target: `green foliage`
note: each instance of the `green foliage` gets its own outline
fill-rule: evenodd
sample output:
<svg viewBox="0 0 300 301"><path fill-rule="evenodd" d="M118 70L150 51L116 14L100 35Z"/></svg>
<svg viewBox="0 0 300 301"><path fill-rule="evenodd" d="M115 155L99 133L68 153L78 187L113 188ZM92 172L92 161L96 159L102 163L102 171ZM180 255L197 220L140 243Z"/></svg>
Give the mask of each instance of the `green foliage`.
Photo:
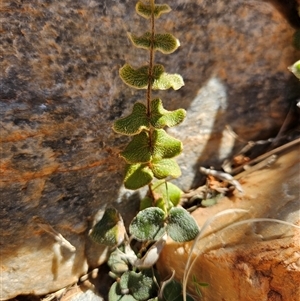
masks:
<svg viewBox="0 0 300 301"><path fill-rule="evenodd" d="M139 68L135 69L128 64L126 64L119 70L119 74L124 83L133 88L140 89L148 89L149 85L152 89L157 90L166 90L170 88L177 90L181 88L184 84L183 80L181 76L177 74L169 74L164 71L164 67L159 64L154 65L153 68L151 78L148 74L150 73L148 64Z"/></svg>
<svg viewBox="0 0 300 301"><path fill-rule="evenodd" d="M129 229L130 234L139 241L155 241L161 238L164 234L164 226L165 212L159 208L152 207L144 209L138 213L131 223Z"/></svg>
<svg viewBox="0 0 300 301"><path fill-rule="evenodd" d="M169 182L168 182L161 180L155 182L152 187L152 190L155 194L158 199L160 198L168 202L168 209L178 205L180 201L181 196L183 192L175 185Z"/></svg>
<svg viewBox="0 0 300 301"><path fill-rule="evenodd" d="M171 158L176 156L180 154L182 150L182 142L170 136L162 129L156 129L151 132L142 131L140 134L134 136L123 152L121 152L121 156L125 159L126 162L130 164L151 162L154 159L158 160L167 158ZM151 148L148 146L152 144Z"/></svg>
<svg viewBox="0 0 300 301"><path fill-rule="evenodd" d="M129 38L136 47L146 49L150 49L153 41L153 46L154 50L158 50L165 54L169 54L175 51L180 45L179 41L172 35L167 33L168 34L155 34L153 38L153 40L150 32L145 32L142 36L138 37L135 35L128 33Z"/></svg>
<svg viewBox="0 0 300 301"><path fill-rule="evenodd" d="M152 114L151 115L150 122L152 126L156 128L171 127L175 126L179 124L183 121L186 116L186 111L182 109L178 109L174 111L169 111L164 109L161 99L158 98L151 101L151 110Z"/></svg>
<svg viewBox="0 0 300 301"><path fill-rule="evenodd" d="M133 107L132 113L128 116L124 118L122 118L116 121L115 122L113 126L113 130L117 133L130 136L132 135L136 135L140 133L144 130L149 130L150 126L150 123L149 118L147 115L147 109L145 105L141 103L135 103Z"/></svg>
<svg viewBox="0 0 300 301"><path fill-rule="evenodd" d="M195 288L195 290L198 296L201 297L202 297L202 295L200 287L206 287L210 284L207 283L199 282L194 274L192 277L192 282Z"/></svg>
<svg viewBox="0 0 300 301"><path fill-rule="evenodd" d="M171 111L165 109L160 98L152 98L152 90L180 89L185 83L179 74L168 74L163 65L154 63L155 53L158 51L164 54L172 54L180 45L179 41L170 33L155 33L154 28L154 20L172 9L166 4L157 5L154 0L143 1L139 1L136 5L136 13L150 21L150 30L139 36L128 32L129 39L135 47L147 50L149 55L149 64L135 68L127 63L119 69L119 76L126 85L136 89L146 89L145 103L139 102L135 103L130 114L114 122L113 129L118 134L129 136L131 140L119 155L127 162L124 179L124 184L127 189L135 190L147 185L149 189L147 194L141 202L140 210L129 226L130 239L125 229L119 213L114 208L108 208L101 219L92 229L90 236L95 242L111 247L111 253L108 260L111 275L116 281L111 287L109 293L109 301L138 301L149 300L158 301L162 292L164 301L182 301L181 285L173 281L160 292L159 282L153 268L169 236L177 242L189 241L198 235L199 229L194 219L182 208L177 207L180 201L182 192L177 186L165 180L179 177L181 173L179 166L174 158L182 152L182 145L181 141L171 136L165 131L165 127L172 127L182 123L186 115L185 109L179 109ZM175 295L170 290L177 291Z"/></svg>
<svg viewBox="0 0 300 301"><path fill-rule="evenodd" d="M180 283L179 283L174 280L172 280L168 282L163 291L163 301L183 301L182 287ZM188 295L186 299L188 301L193 301L193 298L192 298Z"/></svg>
<svg viewBox="0 0 300 301"><path fill-rule="evenodd" d="M198 228L197 224L193 218L185 209L177 207L173 207L169 212L168 218L167 221L167 231L169 235L174 241L181 242L189 241L195 239L199 232L199 228Z"/></svg>
<svg viewBox="0 0 300 301"><path fill-rule="evenodd" d="M128 271L123 274L120 279L119 283L121 291L126 292L128 291L133 297L136 300L142 301L147 300L154 296L154 295L156 291L155 283L153 282L153 278L152 271L150 270L143 270L140 272Z"/></svg>
<svg viewBox="0 0 300 301"><path fill-rule="evenodd" d="M143 210L139 212L132 222L129 229L130 233L136 240L143 241L155 241L159 239L166 233L171 237L174 241L181 242L189 241L195 238L199 234L199 229L195 221L192 217L185 209L176 207L171 208L166 219L165 213L161 208L150 207Z"/></svg>
<svg viewBox="0 0 300 301"><path fill-rule="evenodd" d="M143 2L139 1L136 5L136 12L141 16L147 19L149 19L152 15L153 14L155 18L159 18L163 13L167 13L171 11L171 9L168 5L164 4L158 5L154 5L154 1L153 0L154 10L152 6L153 5L144 4Z"/></svg>
<svg viewBox="0 0 300 301"><path fill-rule="evenodd" d="M125 230L122 219L120 215L115 208L108 208L104 213L103 217L93 228L90 234L91 239L96 243L105 245L110 246L118 246L123 242L124 238Z"/></svg>
<svg viewBox="0 0 300 301"><path fill-rule="evenodd" d="M186 115L186 110L180 109L173 111L169 111L164 109L161 99L158 98L151 101L151 116L149 117L147 113L147 109L145 105L141 103L135 103L131 114L127 116L116 121L113 126L114 131L120 134L131 136L136 135L140 133L144 130L149 131L151 126L158 129L164 128L165 126L170 127L176 126L183 121Z"/></svg>
<svg viewBox="0 0 300 301"><path fill-rule="evenodd" d="M288 68L300 81L300 60L299 60L292 65L293 66L288 67Z"/></svg>

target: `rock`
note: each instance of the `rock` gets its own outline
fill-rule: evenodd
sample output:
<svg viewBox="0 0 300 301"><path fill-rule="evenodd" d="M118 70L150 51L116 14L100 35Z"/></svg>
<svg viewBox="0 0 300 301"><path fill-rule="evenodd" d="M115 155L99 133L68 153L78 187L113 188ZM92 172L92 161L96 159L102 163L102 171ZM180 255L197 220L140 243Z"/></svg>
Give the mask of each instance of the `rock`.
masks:
<svg viewBox="0 0 300 301"><path fill-rule="evenodd" d="M244 195L236 194L231 198L223 198L213 207L197 209L193 214L201 229L208 218L224 210L237 208L246 209L248 213L231 213L218 218L208 227L203 238L199 240L195 247L192 258L197 258L190 273L200 282L207 282L209 286L201 290L203 294L203 300L215 301L224 300L237 301L270 300L293 301L299 300L300 294L299 282L300 278L300 230L286 225L269 222L252 223L234 226L230 228L221 230L226 226L248 218L274 218L300 226L299 187L299 144L291 150L280 156L272 167L256 171L241 179ZM175 278L181 282L191 243L179 244L169 241L163 250L159 262L159 271L165 275L170 274L170 268L175 270ZM191 293L196 294L195 286L189 277L188 289Z"/></svg>
<svg viewBox="0 0 300 301"><path fill-rule="evenodd" d="M138 194L126 191L122 187L123 161L117 156L128 140L113 133L111 127L113 121L131 110L133 103L144 98L144 91L134 91L123 84L118 76L118 70L126 61L137 66L147 61L146 53L131 46L126 36L126 31L138 33L145 31L145 21L134 14L134 1L93 1L63 0L58 2L35 0L31 1L3 0L1 44L3 56L1 63L1 164L0 203L1 235L1 299L5 300L20 294L45 294L77 281L88 269L104 262L106 258L106 249L91 242L87 235L99 210L110 204L119 208L127 225L138 208ZM222 138L225 124L229 124L244 140L265 138L278 132L298 92L299 83L287 69L296 60L297 54L292 45L293 28L271 4L259 1L213 1L172 1L173 12L160 20L158 26L163 31L170 31L181 40L181 48L171 56L157 55L156 61L164 64L167 71L181 73L187 85L178 92L164 92L160 94L168 109L185 107L190 117L181 125L170 132L182 139L186 149L179 159L184 174L180 181L182 188L187 189L200 177L195 173L200 162L211 164L218 162L230 153L236 143ZM55 238L36 223L35 217L40 218L76 248L76 253L59 245Z"/></svg>

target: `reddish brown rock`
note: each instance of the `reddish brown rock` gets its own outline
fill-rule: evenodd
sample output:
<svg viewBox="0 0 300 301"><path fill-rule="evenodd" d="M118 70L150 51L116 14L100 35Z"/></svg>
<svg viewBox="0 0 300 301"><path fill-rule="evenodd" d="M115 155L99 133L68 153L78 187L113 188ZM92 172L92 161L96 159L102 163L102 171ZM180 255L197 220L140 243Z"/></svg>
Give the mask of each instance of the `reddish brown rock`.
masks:
<svg viewBox="0 0 300 301"><path fill-rule="evenodd" d="M276 218L300 226L299 187L299 145L288 152L280 156L272 167L251 173L240 180L245 191L244 195L236 194L231 198L223 198L214 207L197 209L193 214L201 228L209 217L229 208L246 209L247 213L231 213L218 218L208 227L203 238L197 243L192 256L197 258L192 268L188 282L188 289L190 293L196 294L195 286L192 281L192 275L200 282L207 282L209 286L202 289L203 295L203 301L251 301L255 300L266 301L276 300L285 301L298 301L300 296L299 282L300 278L300 230L289 226L270 222L250 223L221 230L235 222L251 218ZM160 272L167 276L171 269L175 269L175 278L182 282L183 275L191 244L179 244L169 241L165 247L160 258L159 267Z"/></svg>

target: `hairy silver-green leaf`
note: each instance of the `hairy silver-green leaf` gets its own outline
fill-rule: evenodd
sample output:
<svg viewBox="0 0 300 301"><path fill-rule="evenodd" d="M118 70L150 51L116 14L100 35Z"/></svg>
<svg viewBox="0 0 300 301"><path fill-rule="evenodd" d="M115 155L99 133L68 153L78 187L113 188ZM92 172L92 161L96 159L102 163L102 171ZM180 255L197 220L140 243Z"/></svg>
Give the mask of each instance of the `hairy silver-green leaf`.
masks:
<svg viewBox="0 0 300 301"><path fill-rule="evenodd" d="M151 17L152 13L152 6L148 4L144 4L143 2L139 1L136 5L136 12L141 16L147 19L148 19ZM161 17L160 16L161 14L170 12L171 10L170 6L169 6L166 4L155 4L154 7L153 13L155 18Z"/></svg>
<svg viewBox="0 0 300 301"><path fill-rule="evenodd" d="M133 271L131 271L126 272L121 276L120 281L120 289L126 291L127 289L130 293L136 300L143 301L149 300L152 296L153 297L157 290L157 287L153 277L152 270L144 270L138 273Z"/></svg>
<svg viewBox="0 0 300 301"><path fill-rule="evenodd" d="M182 142L179 140L169 135L162 129L155 129L152 134L153 144L153 152L152 156L154 160L159 159L173 158L174 157L180 154L182 150Z"/></svg>
<svg viewBox="0 0 300 301"><path fill-rule="evenodd" d="M152 36L150 32L146 32L141 36L139 37L133 34L129 33L128 34L129 38L136 47L146 49L150 49L153 41L153 49L161 52L165 54L169 54L174 52L180 45L179 40L175 38L172 34L167 33L163 34L155 34L152 42Z"/></svg>
<svg viewBox="0 0 300 301"><path fill-rule="evenodd" d="M107 208L104 213L103 217L101 219L93 228L90 234L91 239L97 243L109 246L115 246L119 245L123 242L125 233L125 228L121 217L117 210L113 208Z"/></svg>
<svg viewBox="0 0 300 301"><path fill-rule="evenodd" d="M180 176L181 174L180 168L179 167L176 161L172 159L162 159L160 160L153 160L151 163L151 169L154 175L157 179L164 179L168 177L176 178Z"/></svg>
<svg viewBox="0 0 300 301"><path fill-rule="evenodd" d="M135 190L147 185L152 181L153 177L153 173L147 164L130 164L132 165L127 165L126 170L126 172L124 180L124 184L127 189L130 189Z"/></svg>
<svg viewBox="0 0 300 301"><path fill-rule="evenodd" d="M195 239L199 232L199 228L193 217L188 213L185 209L177 207L173 207L169 212L169 213L167 221L167 232L170 237L175 241L178 242L182 242L189 241Z"/></svg>
<svg viewBox="0 0 300 301"><path fill-rule="evenodd" d="M132 68L129 64L125 64L119 71L119 74L124 83L125 83L129 86L138 89L146 89L148 85L149 77L149 66L147 65L141 67L137 69ZM164 66L158 64L153 66L153 78L151 81L152 83L159 79L164 72Z"/></svg>
<svg viewBox="0 0 300 301"><path fill-rule="evenodd" d="M139 134L134 136L129 144L128 144L123 152L121 152L121 156L125 159L127 163L131 164L140 163L145 163L150 161L152 157L150 141L149 137L149 133L145 131L144 131Z"/></svg>
<svg viewBox="0 0 300 301"><path fill-rule="evenodd" d="M164 222L164 218L165 214L163 210L155 207L151 207L143 210L138 213L131 223L129 227L129 231L132 236L139 241L144 241L151 240L155 241L161 238L165 233Z"/></svg>
<svg viewBox="0 0 300 301"><path fill-rule="evenodd" d="M124 273L124 272L129 270L129 264L125 256L122 256L123 254L124 253L117 248L110 254L107 263L113 273L119 274Z"/></svg>
<svg viewBox="0 0 300 301"><path fill-rule="evenodd" d="M152 86L154 90L166 90L170 88L172 88L175 90L177 90L184 86L184 82L182 77L178 74L169 74L164 72L158 77L160 78L155 79L153 84Z"/></svg>
<svg viewBox="0 0 300 301"><path fill-rule="evenodd" d="M121 290L119 282L114 282L110 288L108 296L108 300L111 301L138 301L132 295L128 294L123 294Z"/></svg>
<svg viewBox="0 0 300 301"><path fill-rule="evenodd" d="M141 103L135 103L133 107L132 113L126 117L120 119L114 122L113 129L116 132L120 134L127 135L134 135L139 134L142 130L149 129L150 124L149 123L149 119L147 115L146 110L147 110L145 105Z"/></svg>
<svg viewBox="0 0 300 301"><path fill-rule="evenodd" d="M166 126L171 127L175 126L182 122L184 119L186 115L186 111L184 109L180 109L173 111L169 111L164 109L161 99L157 98L157 99L152 100L151 105L151 118L150 118L152 126L156 128L162 128Z"/></svg>
<svg viewBox="0 0 300 301"><path fill-rule="evenodd" d="M182 289L182 285L176 281L174 280L170 280L165 286L164 284L163 293L164 300L169 301L183 301ZM187 295L186 298L187 301L194 301L194 299L189 295Z"/></svg>

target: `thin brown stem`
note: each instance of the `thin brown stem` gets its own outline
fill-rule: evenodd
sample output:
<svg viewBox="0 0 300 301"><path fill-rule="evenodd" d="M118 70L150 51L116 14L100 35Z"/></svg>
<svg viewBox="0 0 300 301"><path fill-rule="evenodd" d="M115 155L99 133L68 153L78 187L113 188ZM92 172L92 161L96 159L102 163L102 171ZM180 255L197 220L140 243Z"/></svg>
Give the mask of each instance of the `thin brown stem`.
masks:
<svg viewBox="0 0 300 301"><path fill-rule="evenodd" d="M147 115L150 119L151 115L151 109L152 89L153 80L154 74L153 76L154 62L154 46L155 26L154 10L155 8L155 0L150 0L150 4L152 9L151 19L150 17L151 25L151 39L150 48L149 52L150 52L148 77L147 96L146 94L147 102ZM152 140L153 133L153 129L150 124L149 139L149 146L152 153L153 145L153 138ZM148 186L150 194L154 201L154 197L152 189L152 185L151 182Z"/></svg>
<svg viewBox="0 0 300 301"><path fill-rule="evenodd" d="M151 112L151 108L152 88L153 81L154 57L154 46L155 26L155 21L154 14L155 4L155 0L150 0L151 2L152 12L150 20L151 22L151 39L150 48L149 53L150 51L149 66L148 82L147 93L147 97L146 95L147 101L147 114L150 118Z"/></svg>

